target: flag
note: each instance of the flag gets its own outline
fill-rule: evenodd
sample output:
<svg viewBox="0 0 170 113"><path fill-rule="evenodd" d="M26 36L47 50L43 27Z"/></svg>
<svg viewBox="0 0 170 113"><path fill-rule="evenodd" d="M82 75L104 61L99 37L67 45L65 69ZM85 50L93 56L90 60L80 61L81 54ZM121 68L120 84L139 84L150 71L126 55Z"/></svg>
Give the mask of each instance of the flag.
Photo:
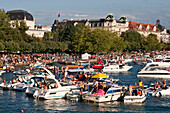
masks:
<svg viewBox="0 0 170 113"><path fill-rule="evenodd" d="M60 13L59 12L58 17L60 17Z"/></svg>

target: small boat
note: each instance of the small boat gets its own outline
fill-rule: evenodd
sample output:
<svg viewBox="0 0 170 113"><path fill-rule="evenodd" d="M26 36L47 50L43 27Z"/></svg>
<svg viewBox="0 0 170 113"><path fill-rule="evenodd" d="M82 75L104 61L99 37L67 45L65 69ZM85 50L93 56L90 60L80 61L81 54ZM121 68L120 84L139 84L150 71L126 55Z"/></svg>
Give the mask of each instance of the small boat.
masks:
<svg viewBox="0 0 170 113"><path fill-rule="evenodd" d="M27 84L25 83L15 83L11 85L12 89L12 90L17 91L25 92L27 88Z"/></svg>
<svg viewBox="0 0 170 113"><path fill-rule="evenodd" d="M83 94L87 94L89 92L87 91L82 91L84 90L80 87L79 87L75 89L71 89L70 92L69 91L66 95L66 98L71 101L82 101L82 96Z"/></svg>
<svg viewBox="0 0 170 113"><path fill-rule="evenodd" d="M46 89L44 88L37 88L34 93L33 96L34 98L43 99L55 99L64 98L66 94L67 93L73 88L78 88L75 86L61 86L59 82L55 79L47 79L46 82L50 84L47 86L51 86ZM54 85L57 84L57 87Z"/></svg>
<svg viewBox="0 0 170 113"><path fill-rule="evenodd" d="M170 78L170 70L167 68L170 68L170 63L158 62L152 62L154 63L149 63L142 69L138 72L137 77L145 77L160 78Z"/></svg>
<svg viewBox="0 0 170 113"><path fill-rule="evenodd" d="M133 66L123 65L116 64L112 65L106 66L103 68L103 72L126 72L130 70Z"/></svg>
<svg viewBox="0 0 170 113"><path fill-rule="evenodd" d="M122 87L111 87L106 91L107 92L102 95L94 93L94 94L89 93L82 95L82 99L86 101L90 101L99 103L104 102L109 102L114 101L119 99L122 93Z"/></svg>
<svg viewBox="0 0 170 113"><path fill-rule="evenodd" d="M0 76L7 71L4 70L0 70Z"/></svg>
<svg viewBox="0 0 170 113"><path fill-rule="evenodd" d="M149 95L159 97L162 96L170 96L170 86L166 86L166 88L160 88L154 89L154 86L150 87L149 87L144 90L148 92L148 94L151 94Z"/></svg>
<svg viewBox="0 0 170 113"><path fill-rule="evenodd" d="M124 103L142 103L146 100L146 96L144 92L144 91L141 90L139 86L139 88L136 86L131 86L132 88L136 88L131 92L133 93L127 93L128 91L125 92L123 96L123 99Z"/></svg>

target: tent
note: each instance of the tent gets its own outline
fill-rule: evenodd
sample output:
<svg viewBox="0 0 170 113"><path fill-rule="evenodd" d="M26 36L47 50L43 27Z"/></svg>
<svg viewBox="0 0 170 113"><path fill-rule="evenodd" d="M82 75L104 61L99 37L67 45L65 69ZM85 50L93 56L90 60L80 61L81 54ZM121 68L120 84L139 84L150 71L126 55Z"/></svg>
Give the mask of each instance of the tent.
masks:
<svg viewBox="0 0 170 113"><path fill-rule="evenodd" d="M87 53L83 54L81 56L83 60L85 60L90 59L88 58L92 56L91 55Z"/></svg>
<svg viewBox="0 0 170 113"><path fill-rule="evenodd" d="M107 78L108 76L102 73L99 73L93 76L91 77L94 78Z"/></svg>

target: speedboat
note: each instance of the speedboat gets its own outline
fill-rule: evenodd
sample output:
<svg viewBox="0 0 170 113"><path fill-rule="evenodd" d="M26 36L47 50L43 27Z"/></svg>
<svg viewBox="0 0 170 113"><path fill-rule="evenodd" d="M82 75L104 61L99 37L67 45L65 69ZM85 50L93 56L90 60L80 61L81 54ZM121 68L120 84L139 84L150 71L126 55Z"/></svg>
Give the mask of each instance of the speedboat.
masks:
<svg viewBox="0 0 170 113"><path fill-rule="evenodd" d="M160 88L162 87L155 89L154 88L154 83L153 85L149 85L151 86L145 89L145 90L149 95L158 97L163 96L170 96L170 86L166 86L166 88Z"/></svg>
<svg viewBox="0 0 170 113"><path fill-rule="evenodd" d="M45 82L47 82L49 87L47 88L43 87L45 88L41 87L43 88L37 88L34 93L33 96L34 98L43 99L55 99L64 98L67 92L68 93L72 88L76 88L76 86L61 86L59 82L57 81L59 80L53 79L46 79ZM57 88L56 86L57 83Z"/></svg>
<svg viewBox="0 0 170 113"><path fill-rule="evenodd" d="M108 102L118 100L118 97L119 99L122 93L122 87L115 87L111 86L106 92L107 93L101 93L103 94L99 93L95 93L93 94L89 93L82 95L82 99L86 101L90 101L99 103L102 102Z"/></svg>
<svg viewBox="0 0 170 113"><path fill-rule="evenodd" d="M0 70L0 76L7 71L4 70Z"/></svg>
<svg viewBox="0 0 170 113"><path fill-rule="evenodd" d="M126 72L130 70L133 66L123 65L118 64L114 64L112 65L106 66L103 68L103 72Z"/></svg>
<svg viewBox="0 0 170 113"><path fill-rule="evenodd" d="M129 86L135 89L134 90L133 89L131 93L127 93L128 91L125 92L122 98L123 98L124 103L142 103L146 100L146 96L143 90L141 88L140 90L140 86L138 89L138 86Z"/></svg>
<svg viewBox="0 0 170 113"><path fill-rule="evenodd" d="M167 68L170 68L170 63L156 62L152 63L148 63L143 69L138 72L137 77L146 77L161 78L170 78L170 70Z"/></svg>
<svg viewBox="0 0 170 113"><path fill-rule="evenodd" d="M83 91L83 88L81 87L79 87L75 89L71 89L70 92L69 91L66 95L66 98L71 101L81 101L82 99L82 95L86 94L89 92L87 91Z"/></svg>

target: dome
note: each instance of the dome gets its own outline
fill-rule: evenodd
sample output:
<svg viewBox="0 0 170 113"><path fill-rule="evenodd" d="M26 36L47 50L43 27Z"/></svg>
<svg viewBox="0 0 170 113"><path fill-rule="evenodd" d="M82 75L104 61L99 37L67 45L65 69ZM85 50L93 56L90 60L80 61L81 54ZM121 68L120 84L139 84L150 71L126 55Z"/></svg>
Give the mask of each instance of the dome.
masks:
<svg viewBox="0 0 170 113"><path fill-rule="evenodd" d="M114 20L114 18L113 14L108 14L108 17L107 15L106 20Z"/></svg>
<svg viewBox="0 0 170 113"><path fill-rule="evenodd" d="M122 22L127 22L127 20L125 16L123 16L118 20Z"/></svg>
<svg viewBox="0 0 170 113"><path fill-rule="evenodd" d="M28 20L33 21L33 16L29 13L27 11L21 10L13 10L11 11L7 11L7 13L9 16L11 20L18 20L16 19L20 20L24 20L25 17L27 21Z"/></svg>

